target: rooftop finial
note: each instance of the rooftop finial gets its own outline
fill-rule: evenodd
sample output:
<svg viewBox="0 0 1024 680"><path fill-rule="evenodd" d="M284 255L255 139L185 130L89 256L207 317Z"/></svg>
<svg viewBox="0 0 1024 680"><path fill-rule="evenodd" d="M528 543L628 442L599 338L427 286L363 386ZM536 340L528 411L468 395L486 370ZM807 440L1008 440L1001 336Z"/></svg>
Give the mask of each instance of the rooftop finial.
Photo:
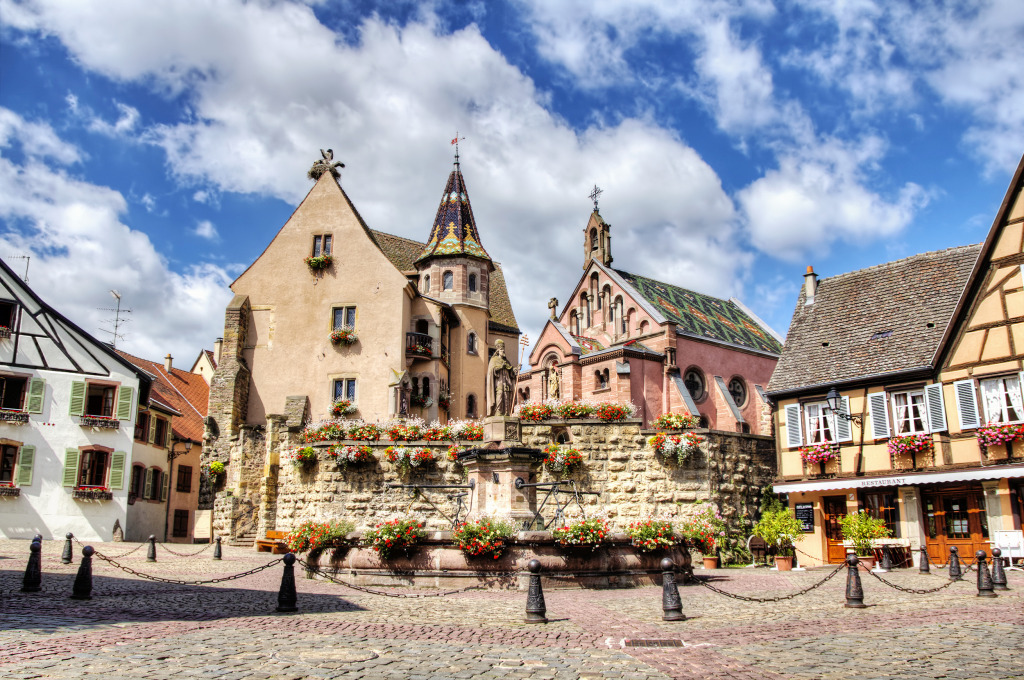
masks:
<svg viewBox="0 0 1024 680"><path fill-rule="evenodd" d="M455 164L458 168L459 164L459 155L458 144L460 140L464 140L466 137L460 137L457 131L455 138L451 139L451 144L455 146Z"/></svg>
<svg viewBox="0 0 1024 680"><path fill-rule="evenodd" d="M594 212L598 212L598 201L599 197L604 191L595 184L593 189L591 193L590 192L589 197L594 203Z"/></svg>

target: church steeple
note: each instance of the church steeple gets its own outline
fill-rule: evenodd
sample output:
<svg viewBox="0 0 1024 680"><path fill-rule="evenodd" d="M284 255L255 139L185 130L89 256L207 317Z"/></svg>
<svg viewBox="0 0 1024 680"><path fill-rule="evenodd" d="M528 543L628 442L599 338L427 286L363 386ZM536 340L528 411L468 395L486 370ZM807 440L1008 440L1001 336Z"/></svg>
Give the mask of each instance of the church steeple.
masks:
<svg viewBox="0 0 1024 680"><path fill-rule="evenodd" d="M584 230L584 259L583 266L584 270L588 267L592 259L596 259L606 266L610 266L613 260L611 252L610 224L606 223L595 207Z"/></svg>
<svg viewBox="0 0 1024 680"><path fill-rule="evenodd" d="M467 256L490 261L490 256L482 246L456 151L454 167L448 178L426 247L415 262L419 265L431 258L442 256L452 257Z"/></svg>

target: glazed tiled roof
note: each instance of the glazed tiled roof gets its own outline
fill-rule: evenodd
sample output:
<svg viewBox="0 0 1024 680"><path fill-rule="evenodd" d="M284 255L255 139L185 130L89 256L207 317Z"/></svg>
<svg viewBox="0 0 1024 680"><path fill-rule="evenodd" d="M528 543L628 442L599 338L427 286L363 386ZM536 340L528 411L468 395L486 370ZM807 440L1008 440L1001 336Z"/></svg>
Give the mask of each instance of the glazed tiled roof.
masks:
<svg viewBox="0 0 1024 680"><path fill-rule="evenodd" d="M782 345L771 332L735 303L620 270L613 270L620 276L684 334L776 354L781 353Z"/></svg>
<svg viewBox="0 0 1024 680"><path fill-rule="evenodd" d="M489 285L489 300L491 321L513 329L518 329L503 273L503 271L498 263L494 263L496 269L490 274Z"/></svg>
<svg viewBox="0 0 1024 680"><path fill-rule="evenodd" d="M182 415L172 418L172 432L175 437L201 443L204 430L203 420L207 414L209 397L209 387L201 375L172 367L170 374L165 370L164 362L154 362L134 356L120 350L115 350L121 357L153 377L150 393L150 402L169 405Z"/></svg>
<svg viewBox="0 0 1024 680"><path fill-rule="evenodd" d="M602 351L606 348L598 341L588 337L572 335L573 338L581 348L581 354L585 355L596 352Z"/></svg>
<svg viewBox="0 0 1024 680"><path fill-rule="evenodd" d="M980 251L980 243L922 254L818 281L812 305L805 305L805 289L801 290L782 354L768 386L768 391L776 393L929 367Z"/></svg>
<svg viewBox="0 0 1024 680"><path fill-rule="evenodd" d="M428 242L416 262L437 256L470 256L490 260L489 256L482 246L475 222L464 180L457 162L455 167L450 174L435 218Z"/></svg>

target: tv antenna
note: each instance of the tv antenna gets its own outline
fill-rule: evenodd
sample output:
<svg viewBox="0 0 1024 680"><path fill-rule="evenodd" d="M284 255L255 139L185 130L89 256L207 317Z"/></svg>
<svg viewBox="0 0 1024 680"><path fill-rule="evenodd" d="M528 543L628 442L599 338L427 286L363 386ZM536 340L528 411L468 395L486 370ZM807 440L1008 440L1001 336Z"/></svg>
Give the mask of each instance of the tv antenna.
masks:
<svg viewBox="0 0 1024 680"><path fill-rule="evenodd" d="M23 282L27 284L29 281L28 274L30 261L31 257L26 255L12 255L8 256L4 256L4 259L21 259L25 260L25 274L23 278Z"/></svg>
<svg viewBox="0 0 1024 680"><path fill-rule="evenodd" d="M102 322L106 324L112 324L112 329L106 328L100 329L104 332L112 335L112 341L111 345L115 348L118 340L124 340L124 336L120 332L122 326L130 322L129 318L122 318L122 315L132 313L132 309L128 308L124 309L121 308L122 296L118 291L112 289L109 292L116 301L116 308L99 308L99 311L114 312L116 316L112 319L107 319Z"/></svg>

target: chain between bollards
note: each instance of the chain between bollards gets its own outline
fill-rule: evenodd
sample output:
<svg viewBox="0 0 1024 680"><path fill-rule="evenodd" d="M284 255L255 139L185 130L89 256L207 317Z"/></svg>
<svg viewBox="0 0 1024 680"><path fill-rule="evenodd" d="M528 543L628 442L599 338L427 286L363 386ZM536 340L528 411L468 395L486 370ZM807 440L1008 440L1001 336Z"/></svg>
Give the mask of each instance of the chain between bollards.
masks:
<svg viewBox="0 0 1024 680"><path fill-rule="evenodd" d="M87 600L91 599L92 584L92 557L95 551L92 546L85 546L82 551L83 556L74 583L71 599L80 600Z"/></svg>
<svg viewBox="0 0 1024 680"><path fill-rule="evenodd" d="M149 545L147 551L147 555L146 562L156 562L156 547L155 540L156 540L154 535L150 535L148 539Z"/></svg>
<svg viewBox="0 0 1024 680"><path fill-rule="evenodd" d="M528 623L547 623L545 602L542 588L540 575L541 565L538 560L534 559L528 563L527 568L530 571L525 622Z"/></svg>
<svg viewBox="0 0 1024 680"><path fill-rule="evenodd" d="M977 597L998 597L993 591L993 583L988 570L985 551L980 550L975 553L977 570Z"/></svg>
<svg viewBox="0 0 1024 680"><path fill-rule="evenodd" d="M847 608L865 608L866 606L863 601L863 591L859 571L859 560L855 554L851 553L847 556L846 562L848 567L846 591L846 601L844 606Z"/></svg>
<svg viewBox="0 0 1024 680"><path fill-rule="evenodd" d="M1007 584L1007 578L1003 566L1000 548L992 548L992 563L991 578L994 590L1006 591L1010 590Z"/></svg>
<svg viewBox="0 0 1024 680"><path fill-rule="evenodd" d="M68 564L72 563L73 555L73 549L72 540L75 536L69 531L66 535L66 539L61 558L61 562L64 564Z"/></svg>
<svg viewBox="0 0 1024 680"><path fill-rule="evenodd" d="M41 589L41 543L34 540L30 545L30 556L24 574L21 592L39 592Z"/></svg>
<svg viewBox="0 0 1024 680"><path fill-rule="evenodd" d="M222 560L222 552L221 537L217 536L215 540L216 546L215 544L213 555L213 560Z"/></svg>
<svg viewBox="0 0 1024 680"><path fill-rule="evenodd" d="M682 611L681 601L677 585L675 579L675 567L674 562L667 557L661 560L661 565L663 580L663 596L662 600L663 616L663 621L684 621L686 618Z"/></svg>
<svg viewBox="0 0 1024 680"><path fill-rule="evenodd" d="M294 575L294 564L297 556L290 552L283 557L284 568L278 596L278 604L275 611L285 613L298 611L297 604L297 596Z"/></svg>

